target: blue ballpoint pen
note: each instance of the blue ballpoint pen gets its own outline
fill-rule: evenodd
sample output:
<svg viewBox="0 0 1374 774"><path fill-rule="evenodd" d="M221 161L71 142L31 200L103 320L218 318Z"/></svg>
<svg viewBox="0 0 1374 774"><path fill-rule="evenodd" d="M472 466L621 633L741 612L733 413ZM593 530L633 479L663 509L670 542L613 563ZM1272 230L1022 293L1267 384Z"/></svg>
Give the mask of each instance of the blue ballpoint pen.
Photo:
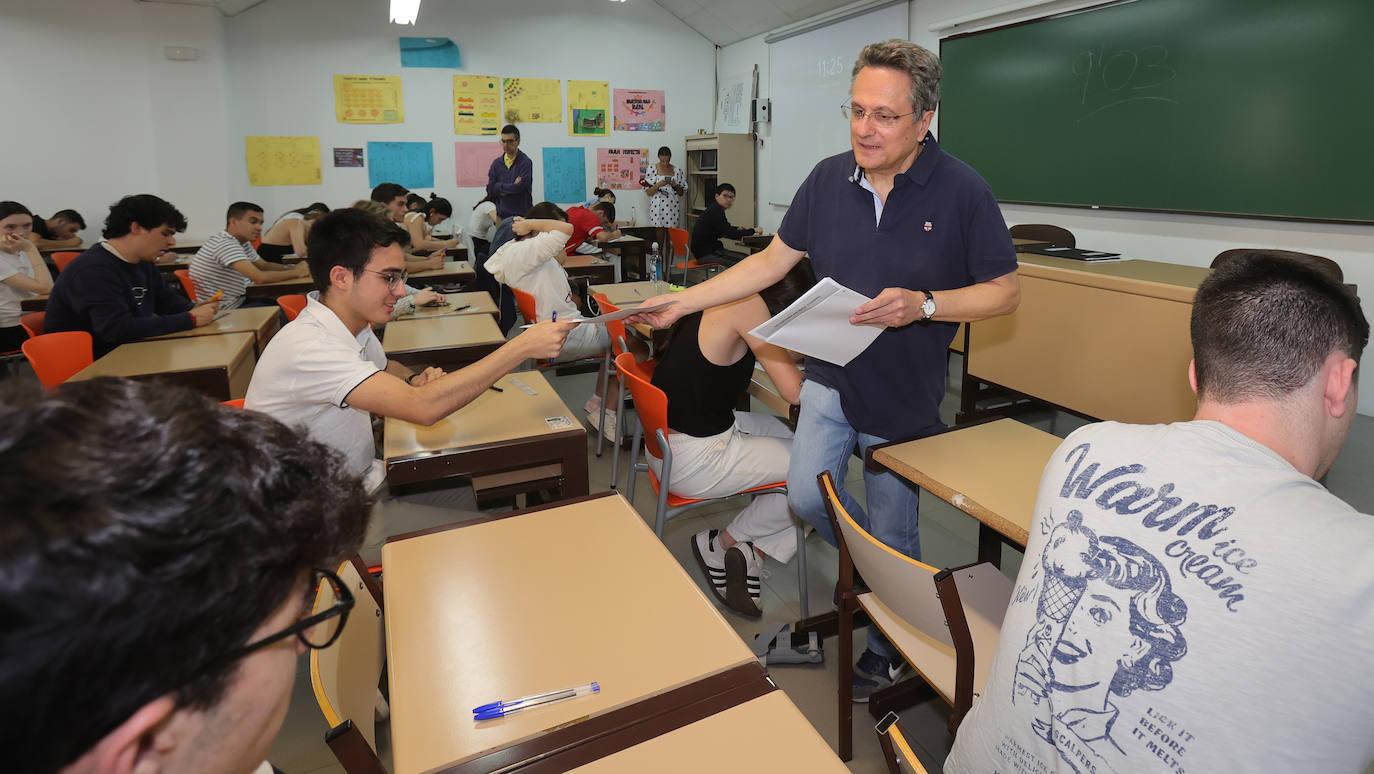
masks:
<svg viewBox="0 0 1374 774"><path fill-rule="evenodd" d="M600 689L597 681L567 689L529 696L510 701L497 701L482 705L473 709L474 721L500 718L515 712L576 697L598 693Z"/></svg>

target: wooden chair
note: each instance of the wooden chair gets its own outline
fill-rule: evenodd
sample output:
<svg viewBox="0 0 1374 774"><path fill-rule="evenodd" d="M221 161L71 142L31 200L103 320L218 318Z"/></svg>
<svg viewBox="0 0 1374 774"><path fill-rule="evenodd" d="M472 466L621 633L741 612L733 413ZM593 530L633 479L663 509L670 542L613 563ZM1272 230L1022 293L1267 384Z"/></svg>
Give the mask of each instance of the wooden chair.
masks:
<svg viewBox="0 0 1374 774"><path fill-rule="evenodd" d="M927 770L922 764L912 748L898 716L895 712L889 712L875 728L890 774L928 774Z"/></svg>
<svg viewBox="0 0 1374 774"><path fill-rule="evenodd" d="M689 232L680 228L667 228L672 251L672 255L667 257L668 261L667 266L682 271L682 285L689 284L690 269L703 270L707 278L724 268L719 263L702 263L689 256ZM672 283L671 272L665 269L665 279Z"/></svg>
<svg viewBox="0 0 1374 774"><path fill-rule="evenodd" d="M355 556L340 567L337 573L353 594L355 603L347 622L337 640L327 648L310 650L310 676L317 702L329 728L324 739L347 774L387 774L376 752L374 712L378 694L378 686L386 657L382 592L361 559ZM313 610L319 612L332 606L335 600L332 587L327 582L318 589Z"/></svg>
<svg viewBox="0 0 1374 774"><path fill-rule="evenodd" d="M1072 232L1065 228L1049 224L1019 224L1009 228L1011 238L1028 239L1046 242L1059 246L1070 247L1076 247L1076 241Z"/></svg>
<svg viewBox="0 0 1374 774"><path fill-rule="evenodd" d="M66 268L81 252L77 251L63 251L51 253L50 257L57 268L59 272L64 271Z"/></svg>
<svg viewBox="0 0 1374 774"><path fill-rule="evenodd" d="M44 323L45 321L45 311L38 311L25 314L21 316L20 321L21 325L31 337L42 335L45 333Z"/></svg>
<svg viewBox="0 0 1374 774"><path fill-rule="evenodd" d="M650 382L657 361L637 362L632 352L625 352L615 357L616 368L622 379L622 387L630 390L640 420L634 436L627 486L627 499L633 504L637 473L643 471L648 473L651 486L657 497L654 525L655 534L661 539L666 521L696 507L739 496L766 493L782 493L786 491L786 481L773 482L716 498L688 498L672 494L665 482L671 481L672 465L672 452L667 439L667 397L662 391ZM809 616L804 525L796 525L799 602L803 619ZM662 479L647 464L638 462L641 449L661 461Z"/></svg>
<svg viewBox="0 0 1374 774"><path fill-rule="evenodd" d="M277 303L281 308L286 316L288 322L295 320L298 315L307 306L307 297L302 294L288 294L280 296L276 299Z"/></svg>
<svg viewBox="0 0 1374 774"><path fill-rule="evenodd" d="M172 272L178 280L180 285L190 301L194 304L197 300L196 291L188 269L177 269Z"/></svg>
<svg viewBox="0 0 1374 774"><path fill-rule="evenodd" d="M49 392L53 392L72 376L93 363L93 341L90 333L83 331L68 331L45 334L32 337L22 343L21 349L40 381Z"/></svg>
<svg viewBox="0 0 1374 774"><path fill-rule="evenodd" d="M953 733L984 687L1014 583L988 562L942 571L901 554L881 542L856 523L841 504L828 470L817 478L839 546L839 665L852 664L852 636L854 612L862 608L929 686L952 708L949 729ZM846 761L852 757L852 684L849 669L838 670L839 756ZM858 594L854 588L854 574L857 569L871 591ZM870 702L870 711L876 711L879 693Z"/></svg>

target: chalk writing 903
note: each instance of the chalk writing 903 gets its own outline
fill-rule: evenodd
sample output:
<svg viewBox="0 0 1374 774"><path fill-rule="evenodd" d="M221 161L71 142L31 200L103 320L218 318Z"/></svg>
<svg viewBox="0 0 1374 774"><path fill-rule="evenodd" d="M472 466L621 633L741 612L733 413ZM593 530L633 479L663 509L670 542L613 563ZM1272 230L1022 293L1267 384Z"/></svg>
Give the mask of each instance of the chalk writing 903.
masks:
<svg viewBox="0 0 1374 774"><path fill-rule="evenodd" d="M1159 101L1177 104L1174 99L1146 92L1165 85L1175 79L1177 72L1170 61L1168 48L1161 45L1150 45L1135 49L1121 49L1108 53L1103 44L1098 49L1081 51L1074 56L1071 70L1081 81L1080 104L1094 106L1093 113L1128 102L1139 101Z"/></svg>

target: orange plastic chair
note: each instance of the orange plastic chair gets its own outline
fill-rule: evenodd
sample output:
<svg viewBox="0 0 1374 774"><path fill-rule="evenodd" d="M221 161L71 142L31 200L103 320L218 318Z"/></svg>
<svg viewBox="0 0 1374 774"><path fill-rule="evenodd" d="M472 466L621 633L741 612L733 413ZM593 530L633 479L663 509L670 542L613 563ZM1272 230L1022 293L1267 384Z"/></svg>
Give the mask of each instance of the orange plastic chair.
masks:
<svg viewBox="0 0 1374 774"><path fill-rule="evenodd" d="M601 395L605 395L609 379L615 375L615 357L626 351L625 340L626 333L624 320L606 322L610 343L605 358L605 366L602 372L606 378L601 385ZM612 304L604 293L596 293L591 296L597 303L597 307L603 315L620 311L620 307ZM618 391L615 413L617 429L623 427L624 407L624 389ZM620 444L616 443L614 451L610 485L610 489L616 489L617 485ZM605 438L604 434L598 434L597 453L598 458L603 453ZM604 420L609 409L603 398L599 427L604 426Z"/></svg>
<svg viewBox="0 0 1374 774"><path fill-rule="evenodd" d="M533 324L537 322L537 303L535 298L532 294L511 287L509 288L514 296L516 302L517 308L526 324Z"/></svg>
<svg viewBox="0 0 1374 774"><path fill-rule="evenodd" d="M290 294L279 296L276 300L286 315L288 322L295 320L298 315L307 306L307 299L305 295L301 294Z"/></svg>
<svg viewBox="0 0 1374 774"><path fill-rule="evenodd" d="M693 258L689 258L689 234L685 229L677 228L668 228L672 251L670 266L682 272L682 284L687 285L689 269L705 269L708 274L721 269L721 265L717 263L702 263ZM671 276L665 276L664 279L671 281Z"/></svg>
<svg viewBox="0 0 1374 774"><path fill-rule="evenodd" d="M82 253L78 251L64 251L60 252L55 252L50 255L59 272L64 271L71 262Z"/></svg>
<svg viewBox="0 0 1374 774"><path fill-rule="evenodd" d="M188 269L176 269L173 273L180 283L189 300L193 303L196 303L196 291Z"/></svg>
<svg viewBox="0 0 1374 774"><path fill-rule="evenodd" d="M68 331L39 335L24 341L21 348L40 381L51 393L72 376L93 363L93 341L90 333L83 331Z"/></svg>
<svg viewBox="0 0 1374 774"><path fill-rule="evenodd" d="M244 408L245 399L241 398L222 402L222 405L228 407L242 409Z"/></svg>
<svg viewBox="0 0 1374 774"><path fill-rule="evenodd" d="M39 311L25 314L20 319L20 324L31 337L39 336L45 333L44 323L45 319L45 311Z"/></svg>

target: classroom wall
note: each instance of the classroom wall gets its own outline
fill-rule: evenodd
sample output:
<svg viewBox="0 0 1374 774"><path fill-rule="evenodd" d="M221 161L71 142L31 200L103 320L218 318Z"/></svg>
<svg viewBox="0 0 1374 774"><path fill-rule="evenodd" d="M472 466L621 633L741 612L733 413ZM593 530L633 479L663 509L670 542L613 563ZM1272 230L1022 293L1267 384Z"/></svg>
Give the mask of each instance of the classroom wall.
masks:
<svg viewBox="0 0 1374 774"><path fill-rule="evenodd" d="M1293 222L1256 219L1016 205L1001 206L1007 224L1051 222L1072 230L1081 246L1122 252L1126 257L1204 266L1223 249L1249 246L1287 249L1324 255L1340 263L1348 282L1359 285L1366 300L1374 293L1374 226ZM931 25L1007 6L1006 0L911 0L909 39L938 52L940 34L930 31ZM770 165L777 163L813 164L815 160L780 159L772 157L768 126L760 126L758 153L758 223L766 230L775 230L787 208L767 205L769 199L791 195L767 190ZM761 35L720 49L717 56L720 73L744 72L757 63L760 68L760 97L768 95L768 48ZM1086 5L1072 0L994 17L959 30L1034 18ZM1374 416L1374 380L1364 379L1360 386L1360 413ZM1374 314L1374 307L1365 301L1366 316ZM1008 131L1014 130L1014 122L1008 121Z"/></svg>
<svg viewBox="0 0 1374 774"><path fill-rule="evenodd" d="M209 223L222 220L229 189L223 160L227 125L223 100L224 48L218 12L204 7L140 4L130 0L46 0L33 3L6 2L0 25L0 47L8 74L9 105L0 132L8 161L0 182L0 199L17 199L44 217L69 206L81 212L89 225L82 237L96 240L109 205L127 193L156 193L173 202L192 222L190 233L210 233ZM162 51L167 45L197 47L199 61L168 61Z"/></svg>
<svg viewBox="0 0 1374 774"><path fill-rule="evenodd" d="M604 147L673 148L675 158L684 158L684 136L710 126L714 107L714 45L652 2L609 3L604 0L504 0L500 4L473 0L429 0L423 3L415 28L388 24L385 0L270 0L226 22L229 132L228 176L231 194L264 205L269 221L284 211L318 200L340 207L369 194L367 169L332 167L332 147L366 147L367 141L433 141L436 190L451 201L460 225L484 192L481 188L456 188L453 142L490 139L453 135L452 70L400 67L398 36L443 36L458 43L463 73L504 77L556 78L564 81L564 122L521 125L522 146L535 164L534 201L543 197L542 147L586 147L588 194L595 183L595 148ZM570 138L566 122L566 80L609 80L611 88L666 89L666 127L664 132L612 132L605 138ZM253 187L248 184L242 138L253 135L319 135L324 164L322 186ZM405 124L346 125L335 122L332 76L336 74L402 75ZM617 191L619 218L628 219L634 206L641 223L647 219L647 201L641 191Z"/></svg>

